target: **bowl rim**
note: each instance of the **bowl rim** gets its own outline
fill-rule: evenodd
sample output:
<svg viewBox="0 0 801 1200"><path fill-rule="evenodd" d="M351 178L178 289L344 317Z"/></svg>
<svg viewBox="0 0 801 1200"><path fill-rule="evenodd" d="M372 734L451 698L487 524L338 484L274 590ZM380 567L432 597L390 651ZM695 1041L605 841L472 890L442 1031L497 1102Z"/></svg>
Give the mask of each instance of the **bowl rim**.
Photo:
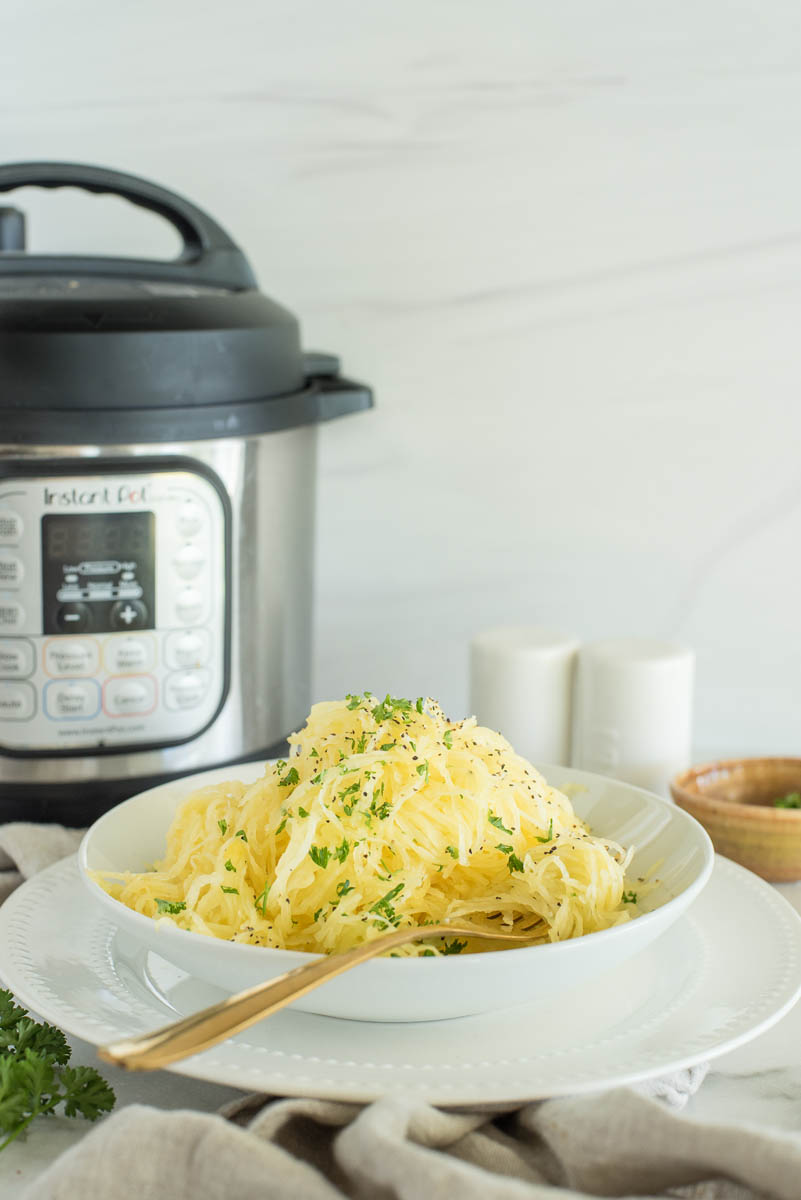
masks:
<svg viewBox="0 0 801 1200"><path fill-rule="evenodd" d="M81 878L95 899L107 909L116 925L122 919L131 930L141 931L141 940L148 943L155 933L172 941L180 939L180 945L221 949L225 947L224 953L254 962L270 960L283 962L287 968L325 957L319 953L236 943L164 924L131 909L109 895L90 875L88 859L93 837L102 825L114 821L124 809L169 786L219 773L216 768L167 781L136 794L102 814L84 834L78 849L78 864ZM568 771L577 783L615 784L637 794L643 795L680 821L695 838L702 857L700 869L688 885L656 908L620 925L562 941L525 947L510 946L504 953L514 952L517 956L537 954L541 962L548 953L551 959L573 953L589 943L600 946L662 921L674 909L685 910L697 897L709 881L714 865L715 853L712 841L706 829L693 815L666 798L624 781L571 767L540 765L536 767L547 778L547 770ZM469 971L483 969L484 954L377 958L364 965L379 970L408 971L453 970L456 966ZM243 767L266 766L270 759L260 763L238 763L218 769L232 772Z"/></svg>
<svg viewBox="0 0 801 1200"><path fill-rule="evenodd" d="M748 764L781 764L797 767L801 781L801 756L756 755L714 760L697 764L677 774L670 782L670 790L676 804L689 806L685 811L696 809L706 815L736 816L745 821L767 825L778 823L796 823L801 821L801 809L779 808L733 801L720 796L707 795L701 790L692 790L690 785L709 773L730 771Z"/></svg>

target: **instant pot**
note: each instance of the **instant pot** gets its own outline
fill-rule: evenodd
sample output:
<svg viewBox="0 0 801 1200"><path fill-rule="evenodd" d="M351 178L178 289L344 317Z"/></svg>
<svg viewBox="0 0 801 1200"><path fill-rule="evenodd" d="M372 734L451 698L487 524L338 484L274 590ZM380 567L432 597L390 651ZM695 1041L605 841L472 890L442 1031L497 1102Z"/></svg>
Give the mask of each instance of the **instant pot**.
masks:
<svg viewBox="0 0 801 1200"><path fill-rule="evenodd" d="M0 165L0 193L31 185L112 193L166 218L182 237L183 249L175 261L26 254L23 214L11 206L0 209L0 819L53 820L82 825L126 796L171 777L233 762L268 757L290 731L302 725L309 706L313 537L317 423L372 406L370 389L341 377L335 356L302 353L298 320L260 292L246 257L216 221L188 201L143 179L95 167L58 163Z"/></svg>

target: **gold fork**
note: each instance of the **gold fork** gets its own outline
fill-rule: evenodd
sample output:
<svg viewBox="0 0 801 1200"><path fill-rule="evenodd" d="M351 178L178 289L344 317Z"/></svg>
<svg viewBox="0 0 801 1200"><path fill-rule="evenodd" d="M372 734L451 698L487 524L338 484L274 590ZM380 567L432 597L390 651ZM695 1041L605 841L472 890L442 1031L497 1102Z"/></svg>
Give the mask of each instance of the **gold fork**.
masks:
<svg viewBox="0 0 801 1200"><path fill-rule="evenodd" d="M396 930L342 953L325 956L229 997L190 1016L151 1032L99 1047L98 1054L102 1060L133 1070L151 1070L161 1068L215 1045L277 1011L336 976L390 949L407 943L439 936L478 938L530 944L538 938L532 929L523 934L475 929L469 926L444 923Z"/></svg>

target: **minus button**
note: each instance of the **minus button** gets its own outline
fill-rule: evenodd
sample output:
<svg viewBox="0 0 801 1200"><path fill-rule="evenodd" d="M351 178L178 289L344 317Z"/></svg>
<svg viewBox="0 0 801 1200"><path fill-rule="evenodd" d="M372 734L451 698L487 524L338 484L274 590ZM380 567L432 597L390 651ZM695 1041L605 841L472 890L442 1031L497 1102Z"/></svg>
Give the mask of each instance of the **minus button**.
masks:
<svg viewBox="0 0 801 1200"><path fill-rule="evenodd" d="M63 632L83 632L90 624L90 611L87 605L80 603L71 603L60 606L56 616L56 623Z"/></svg>

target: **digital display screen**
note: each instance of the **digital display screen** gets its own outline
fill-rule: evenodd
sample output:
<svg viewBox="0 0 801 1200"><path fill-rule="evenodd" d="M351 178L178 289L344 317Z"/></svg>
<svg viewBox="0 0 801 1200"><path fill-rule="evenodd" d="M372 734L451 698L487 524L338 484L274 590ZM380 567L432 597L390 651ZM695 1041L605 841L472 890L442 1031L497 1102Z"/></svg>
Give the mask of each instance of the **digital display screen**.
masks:
<svg viewBox="0 0 801 1200"><path fill-rule="evenodd" d="M56 516L51 514L43 518L44 558L49 561L78 563L87 560L131 559L140 560L152 553L155 516L148 512L135 513Z"/></svg>
<svg viewBox="0 0 801 1200"><path fill-rule="evenodd" d="M47 514L42 519L41 528L44 632L48 634L76 634L96 632L121 632L155 628L155 513L139 512L80 514Z"/></svg>

